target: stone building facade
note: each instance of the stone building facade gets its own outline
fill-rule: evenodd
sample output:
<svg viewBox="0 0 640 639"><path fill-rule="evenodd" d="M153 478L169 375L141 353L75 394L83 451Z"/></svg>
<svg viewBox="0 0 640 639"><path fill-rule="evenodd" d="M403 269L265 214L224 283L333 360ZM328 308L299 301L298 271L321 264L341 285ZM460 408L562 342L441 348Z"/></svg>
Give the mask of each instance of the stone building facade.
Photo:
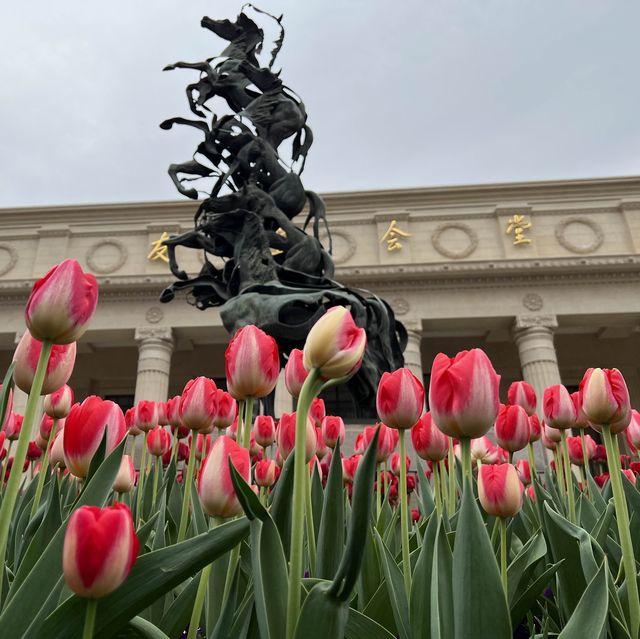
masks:
<svg viewBox="0 0 640 639"><path fill-rule="evenodd" d="M554 382L576 387L587 366L619 367L627 379L634 404L640 407L640 177L389 190L325 194L339 281L383 295L409 330L406 364L427 382L432 359L440 351L450 354L473 347L483 347L502 376L502 394L513 380L525 378L540 392ZM79 345L77 363L71 382L79 398L95 393L117 399L125 406L141 398L161 400L180 392L187 380L200 373L219 379L224 376L224 351L228 339L217 310L199 311L179 298L166 306L158 302L159 293L172 279L167 264L155 248L163 233L178 233L191 228L196 205L192 201L0 209L0 365L6 368L24 326L23 307L33 281L65 257L73 257L97 276L100 286L99 307L90 328ZM202 261L195 250L178 255L189 272L198 272ZM280 387L277 397L277 411L291 407ZM331 398L348 411L343 395Z"/></svg>

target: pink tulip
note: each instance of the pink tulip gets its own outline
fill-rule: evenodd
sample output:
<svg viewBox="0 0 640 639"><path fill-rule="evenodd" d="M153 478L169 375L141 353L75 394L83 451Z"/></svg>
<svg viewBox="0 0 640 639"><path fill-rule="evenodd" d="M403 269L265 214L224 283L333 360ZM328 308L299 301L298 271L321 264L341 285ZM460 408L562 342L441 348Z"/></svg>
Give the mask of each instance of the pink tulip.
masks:
<svg viewBox="0 0 640 639"><path fill-rule="evenodd" d="M238 400L244 400L248 398L259 398L267 396L272 392L276 385L280 369L279 355L277 343L273 338L254 325L248 325L239 329L232 339L225 353L225 365L228 389L230 394Z"/></svg>
<svg viewBox="0 0 640 639"><path fill-rule="evenodd" d="M172 445L171 434L161 426L157 426L148 432L146 441L148 449L151 455L157 457L162 457L167 451L171 450Z"/></svg>
<svg viewBox="0 0 640 639"><path fill-rule="evenodd" d="M572 464L582 466L585 464L583 453L581 438L579 436L571 437L567 437L567 441L569 457ZM585 440L587 456L587 460L591 460L595 456L596 450L596 443L590 435L585 435Z"/></svg>
<svg viewBox="0 0 640 639"><path fill-rule="evenodd" d="M377 445L377 463L382 463L388 460L395 448L398 442L398 431L389 427L384 424L380 424L380 432ZM366 451L375 434L378 426L367 427L363 430L362 447L362 455Z"/></svg>
<svg viewBox="0 0 640 639"><path fill-rule="evenodd" d="M45 413L42 416L39 427L39 432L40 436L44 442L48 442L50 438L52 431L54 423L54 419L50 417Z"/></svg>
<svg viewBox="0 0 640 639"><path fill-rule="evenodd" d="M630 423L626 432L629 443L636 449L640 449L640 413L636 410L632 408L631 413Z"/></svg>
<svg viewBox="0 0 640 639"><path fill-rule="evenodd" d="M356 435L354 443L354 454L363 455L366 449L365 442L365 438L364 431Z"/></svg>
<svg viewBox="0 0 640 639"><path fill-rule="evenodd" d="M136 425L135 422L135 406L126 410L124 414L125 420L125 425L127 430L127 434L135 437L143 433Z"/></svg>
<svg viewBox="0 0 640 639"><path fill-rule="evenodd" d="M208 516L227 518L242 514L242 509L234 489L229 468L229 460L246 482L250 483L250 472L251 468L248 450L239 446L236 442L223 435L217 438L210 451L203 463L198 479L198 493L202 507Z"/></svg>
<svg viewBox="0 0 640 639"><path fill-rule="evenodd" d="M531 385L524 381L516 381L511 384L508 390L508 403L511 405L519 405L525 410L528 416L533 416L536 412L536 408L537 400L535 391Z"/></svg>
<svg viewBox="0 0 640 639"><path fill-rule="evenodd" d="M483 509L490 515L503 518L513 516L518 513L522 506L523 488L516 470L513 465L507 463L498 465L484 465L479 469L478 482L478 496Z"/></svg>
<svg viewBox="0 0 640 639"><path fill-rule="evenodd" d="M542 434L542 426L538 417L537 414L534 414L529 417L530 437L529 439L530 443L533 443L541 438Z"/></svg>
<svg viewBox="0 0 640 639"><path fill-rule="evenodd" d="M68 344L60 345L55 344L52 348L47 367L41 394L46 395L57 390L67 383L73 370L76 356L76 344L73 342ZM14 381L17 387L27 394L30 392L42 347L42 342L33 338L29 332L25 332L17 346L14 356L15 365L14 374Z"/></svg>
<svg viewBox="0 0 640 639"><path fill-rule="evenodd" d="M322 421L326 414L324 401L321 398L315 397L311 403L309 411L309 415L313 422L315 427L317 428L321 427Z"/></svg>
<svg viewBox="0 0 640 639"><path fill-rule="evenodd" d="M634 473L631 469L622 469L621 471L628 481L630 481L635 487L636 483L636 477Z"/></svg>
<svg viewBox="0 0 640 639"><path fill-rule="evenodd" d="M542 442L545 447L550 450L555 450L557 445L561 440L561 432L557 429L551 427L543 423L542 425L541 436Z"/></svg>
<svg viewBox="0 0 640 639"><path fill-rule="evenodd" d="M19 437L21 431L22 425L24 419L23 415L15 413L11 413L9 419L4 425L7 440L12 441L16 441Z"/></svg>
<svg viewBox="0 0 640 639"><path fill-rule="evenodd" d="M588 420L595 426L599 427L605 425L610 426L612 434L616 434L625 430L629 424L631 417L631 411L629 393L624 378L618 369L610 369L592 368L587 370L580 384L580 391L582 408Z"/></svg>
<svg viewBox="0 0 640 639"><path fill-rule="evenodd" d="M281 456L286 460L295 447L296 413L283 413L279 421L276 431L276 442ZM317 438L314 424L308 416L306 425L305 454L305 459L306 463L310 462L316 454Z"/></svg>
<svg viewBox="0 0 640 639"><path fill-rule="evenodd" d="M514 405L501 405L495 424L495 434L498 444L504 449L512 453L516 452L525 448L529 442L530 438L530 419L525 410L521 405L516 404Z"/></svg>
<svg viewBox="0 0 640 639"><path fill-rule="evenodd" d="M521 459L516 462L515 467L519 478L523 485L527 486L527 485L531 484L532 478L531 473L531 469L529 463L526 459Z"/></svg>
<svg viewBox="0 0 640 639"><path fill-rule="evenodd" d="M303 351L299 349L292 349L287 360L285 367L285 384L289 393L294 397L298 398L303 384L309 372L305 368L303 362Z"/></svg>
<svg viewBox="0 0 640 639"><path fill-rule="evenodd" d="M74 402L74 395L73 390L66 384L57 390L45 396L44 401L44 412L49 416L56 419L65 418L68 414Z"/></svg>
<svg viewBox="0 0 640 639"><path fill-rule="evenodd" d="M268 447L274 443L276 436L276 427L275 420L270 415L257 415L254 421L253 428L253 433L256 443L264 448Z"/></svg>
<svg viewBox="0 0 640 639"><path fill-rule="evenodd" d="M576 410L576 421L573 428L580 429L585 429L589 427L589 421L586 416L582 408L582 401L581 396L579 390L570 394Z"/></svg>
<svg viewBox="0 0 640 639"><path fill-rule="evenodd" d="M25 321L28 329L35 339L42 341L46 340L56 344L69 344L78 340L85 332L96 308L98 296L98 286L94 275L84 273L77 260L68 259L53 268L42 278L35 283L25 307Z"/></svg>
<svg viewBox="0 0 640 639"><path fill-rule="evenodd" d="M401 475L400 474L400 452L394 452L391 457L391 462L390 464L392 473L397 476ZM405 465L407 473L409 472L410 468L410 460L408 456L405 456Z"/></svg>
<svg viewBox="0 0 640 639"><path fill-rule="evenodd" d="M55 435L51 444L49 458L50 456L50 464L53 469L57 465L63 468L66 468L66 463L64 458L63 439L63 429L60 429Z"/></svg>
<svg viewBox="0 0 640 639"><path fill-rule="evenodd" d="M391 373L383 373L378 385L376 401L377 412L380 419L384 424L394 429L403 430L411 428L420 418L424 410L424 388L422 384L408 368L401 368Z"/></svg>
<svg viewBox="0 0 640 639"><path fill-rule="evenodd" d="M42 447L38 445L37 441L29 441L28 446L26 457L30 462L34 461L38 459L42 456Z"/></svg>
<svg viewBox="0 0 640 639"><path fill-rule="evenodd" d="M189 381L184 388L180 402L180 418L184 426L194 431L205 433L211 432L213 428L213 420L216 408L215 403L215 393L217 389L214 380L201 376Z"/></svg>
<svg viewBox="0 0 640 639"><path fill-rule="evenodd" d="M548 426L558 429L571 429L575 424L577 416L575 406L567 389L562 385L558 384L545 389L543 399L543 409L545 421Z"/></svg>
<svg viewBox="0 0 640 639"><path fill-rule="evenodd" d="M147 433L158 425L159 418L158 407L158 403L151 400L139 400L134 409L134 423L140 431Z"/></svg>
<svg viewBox="0 0 640 639"><path fill-rule="evenodd" d="M260 461L255 465L254 472L255 484L260 487L270 487L276 482L277 465L275 460L265 459Z"/></svg>
<svg viewBox="0 0 640 639"><path fill-rule="evenodd" d="M328 447L325 442L322 434L322 430L320 427L316 427L316 455L318 462L325 457L328 452Z"/></svg>
<svg viewBox="0 0 640 639"><path fill-rule="evenodd" d="M487 355L481 349L473 349L469 351L462 351L452 358L441 353L436 356L432 367L429 394L429 402L433 419L439 428L446 434L452 437L478 438L485 434L494 424L499 408L499 387L500 377L495 371Z"/></svg>
<svg viewBox="0 0 640 639"><path fill-rule="evenodd" d="M500 459L500 454L498 449L486 435L479 438L472 439L470 445L471 459L474 461L480 461L484 464L496 464Z"/></svg>
<svg viewBox="0 0 640 639"><path fill-rule="evenodd" d="M172 427L172 431L183 424L180 417L180 411L181 395L178 395L171 398L165 402L165 413L168 424Z"/></svg>
<svg viewBox="0 0 640 639"><path fill-rule="evenodd" d="M343 473L343 481L346 483L353 483L358 466L361 459L363 455L352 455L351 457L342 459Z"/></svg>
<svg viewBox="0 0 640 639"><path fill-rule="evenodd" d="M344 422L342 418L338 416L327 415L323 419L321 424L322 436L325 443L329 448L334 449L338 440L342 448L346 433Z"/></svg>
<svg viewBox="0 0 640 639"><path fill-rule="evenodd" d="M196 459L200 461L208 455L212 447L213 440L210 434L197 433L195 443L196 448L195 455ZM193 446L193 434L189 439L189 447Z"/></svg>
<svg viewBox="0 0 640 639"><path fill-rule="evenodd" d="M433 423L432 413L426 412L411 429L411 437L414 449L420 458L435 462L445 459L447 457L449 445L447 436Z"/></svg>
<svg viewBox="0 0 640 639"><path fill-rule="evenodd" d="M349 310L341 306L336 306L329 309L314 325L308 333L303 352L304 367L308 370L317 369L323 379L337 379L349 376L357 371L361 364L367 340L365 330L356 325Z"/></svg>
<svg viewBox="0 0 640 639"><path fill-rule="evenodd" d="M235 441L237 440L237 436L238 422L237 417L230 426L225 430L225 434L229 437Z"/></svg>
<svg viewBox="0 0 640 639"><path fill-rule="evenodd" d="M133 461L130 455L126 454L122 456L120 467L113 484L113 488L114 492L122 494L131 492L135 484L136 476L136 472Z"/></svg>
<svg viewBox="0 0 640 639"><path fill-rule="evenodd" d="M237 416L237 402L230 394L220 389L216 389L213 396L214 410L212 423L214 428L224 430L233 423Z"/></svg>
<svg viewBox="0 0 640 639"><path fill-rule="evenodd" d="M66 529L63 551L63 574L68 587L76 594L83 597L98 598L109 594L121 585L127 577L137 558L139 543L136 535L130 510L126 505L117 502L113 507L101 508L90 506L82 506L72 514Z"/></svg>
<svg viewBox="0 0 640 639"><path fill-rule="evenodd" d="M77 477L83 478L87 476L93 456L98 449L106 428L106 454L114 450L126 435L124 416L119 406L111 401L102 399L96 396L90 396L81 403L74 405L65 421L63 445L66 467Z"/></svg>

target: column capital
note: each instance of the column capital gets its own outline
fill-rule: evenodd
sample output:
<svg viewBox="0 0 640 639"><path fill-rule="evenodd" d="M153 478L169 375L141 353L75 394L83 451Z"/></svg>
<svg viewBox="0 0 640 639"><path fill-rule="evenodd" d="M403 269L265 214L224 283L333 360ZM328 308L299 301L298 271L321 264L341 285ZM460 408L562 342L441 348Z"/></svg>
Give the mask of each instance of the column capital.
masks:
<svg viewBox="0 0 640 639"><path fill-rule="evenodd" d="M532 314L528 315L519 315L515 317L514 330L517 331L533 328L545 328L550 329L557 328L558 324L557 317L551 314L537 315L539 314Z"/></svg>
<svg viewBox="0 0 640 639"><path fill-rule="evenodd" d="M134 338L136 342L143 343L150 340L157 341L157 340L173 343L173 331L171 327L159 326L150 327L145 326L136 328L135 331Z"/></svg>
<svg viewBox="0 0 640 639"><path fill-rule="evenodd" d="M422 324L421 320L413 318L403 318L402 323L407 331L407 333L412 333L418 335L422 335L423 330L422 328Z"/></svg>

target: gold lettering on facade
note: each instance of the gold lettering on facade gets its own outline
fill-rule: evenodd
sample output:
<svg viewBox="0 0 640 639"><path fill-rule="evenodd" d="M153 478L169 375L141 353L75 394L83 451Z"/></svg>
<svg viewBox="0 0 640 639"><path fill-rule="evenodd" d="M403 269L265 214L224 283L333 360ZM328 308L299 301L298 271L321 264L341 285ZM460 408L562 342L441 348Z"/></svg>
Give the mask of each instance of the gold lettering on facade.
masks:
<svg viewBox="0 0 640 639"><path fill-rule="evenodd" d="M386 231L380 240L380 243L386 242L388 252L392 252L401 249L403 245L400 239L411 237L411 233L401 230L397 225L397 220L392 219Z"/></svg>
<svg viewBox="0 0 640 639"><path fill-rule="evenodd" d="M530 244L532 240L524 235L526 231L532 228L532 223L526 220L526 216L522 214L514 214L507 222L506 235L513 235L513 245Z"/></svg>
<svg viewBox="0 0 640 639"><path fill-rule="evenodd" d="M157 240L151 242L151 250L147 257L148 260L153 261L161 260L165 262L165 263L169 263L168 251L168 247L163 244L165 240L169 239L169 235L165 230Z"/></svg>

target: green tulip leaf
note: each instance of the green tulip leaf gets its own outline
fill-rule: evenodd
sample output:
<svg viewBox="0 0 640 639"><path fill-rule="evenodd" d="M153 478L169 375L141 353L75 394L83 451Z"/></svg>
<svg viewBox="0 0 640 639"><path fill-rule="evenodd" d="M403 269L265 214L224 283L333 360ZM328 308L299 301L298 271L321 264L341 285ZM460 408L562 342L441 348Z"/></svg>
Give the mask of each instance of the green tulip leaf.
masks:
<svg viewBox="0 0 640 639"><path fill-rule="evenodd" d="M292 451L284 464L279 478L275 486L270 510L271 516L277 527L282 541L282 545L286 556L290 555L291 531L292 501L294 473L294 452Z"/></svg>
<svg viewBox="0 0 640 639"><path fill-rule="evenodd" d="M414 637L425 637L430 635L431 613L431 598L429 594L431 590L431 578L433 566L433 556L436 543L436 534L439 528L437 515L429 518L422 545L413 574L411 588L409 614L410 622Z"/></svg>
<svg viewBox="0 0 640 639"><path fill-rule="evenodd" d="M164 614L159 622L158 627L167 635L172 638L179 637L188 624L190 619L199 583L199 580L194 578L190 580L186 586L173 601Z"/></svg>
<svg viewBox="0 0 640 639"><path fill-rule="evenodd" d="M350 607L346 626L344 632L345 639L395 639L394 635L381 625L374 620L360 612Z"/></svg>
<svg viewBox="0 0 640 639"><path fill-rule="evenodd" d="M347 603L338 599L333 591L331 582L325 581L316 584L310 591L303 602L294 637L296 639L333 639L344 637L346 627L349 614L349 608Z"/></svg>
<svg viewBox="0 0 640 639"><path fill-rule="evenodd" d="M430 623L431 639L448 639L451 629L455 627L454 618L452 583L452 553L441 522L439 522L433 552L433 565L431 573L430 596L430 610L431 614Z"/></svg>

